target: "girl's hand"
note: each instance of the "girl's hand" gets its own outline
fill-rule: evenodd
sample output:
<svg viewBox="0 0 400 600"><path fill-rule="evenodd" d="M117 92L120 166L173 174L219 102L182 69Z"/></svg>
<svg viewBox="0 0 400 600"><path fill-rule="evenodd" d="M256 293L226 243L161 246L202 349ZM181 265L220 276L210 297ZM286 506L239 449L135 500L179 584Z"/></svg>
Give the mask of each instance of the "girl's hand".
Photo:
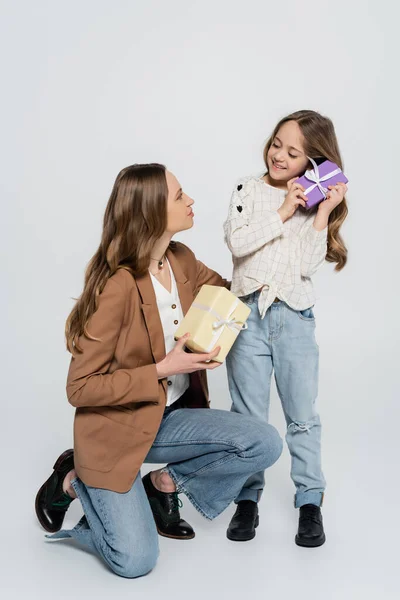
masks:
<svg viewBox="0 0 400 600"><path fill-rule="evenodd" d="M348 189L347 184L340 182L334 186L328 186L327 198L319 204L318 211L329 214L333 211L334 208L340 204L343 200Z"/></svg>
<svg viewBox="0 0 400 600"><path fill-rule="evenodd" d="M299 206L305 207L308 198L304 195L305 188L301 185L295 182L297 177L288 181L287 185L289 190L284 201L282 205L278 210L278 214L279 213L283 222L292 217L296 211Z"/></svg>
<svg viewBox="0 0 400 600"><path fill-rule="evenodd" d="M216 368L222 364L214 361L213 360L220 352L220 347L215 348L212 352L206 353L188 353L184 351L184 346L186 341L190 336L186 334L177 341L175 346L166 356L163 360L156 364L158 378L162 379L173 375L191 373L200 370L211 370Z"/></svg>

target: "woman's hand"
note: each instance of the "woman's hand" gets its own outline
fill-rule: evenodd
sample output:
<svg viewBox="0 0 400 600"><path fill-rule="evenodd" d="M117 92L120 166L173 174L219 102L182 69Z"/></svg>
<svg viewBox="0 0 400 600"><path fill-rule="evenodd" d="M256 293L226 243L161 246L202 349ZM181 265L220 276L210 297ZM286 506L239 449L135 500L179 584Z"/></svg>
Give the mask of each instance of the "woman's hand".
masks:
<svg viewBox="0 0 400 600"><path fill-rule="evenodd" d="M283 222L292 217L296 211L299 206L305 207L307 199L304 193L305 189L303 186L296 182L297 177L288 181L287 185L289 190L284 201L282 205L278 210L278 214L279 213Z"/></svg>
<svg viewBox="0 0 400 600"><path fill-rule="evenodd" d="M330 214L336 206L338 206L343 200L348 189L347 184L340 182L334 186L328 186L329 191L325 200L320 203L318 208L318 212Z"/></svg>
<svg viewBox="0 0 400 600"><path fill-rule="evenodd" d="M178 339L175 346L166 356L163 360L156 364L157 371L159 379L179 374L191 373L200 370L211 370L217 368L222 363L205 361L212 361L219 354L220 347L215 348L211 353L188 353L184 351L184 346L186 341L191 335L186 334Z"/></svg>

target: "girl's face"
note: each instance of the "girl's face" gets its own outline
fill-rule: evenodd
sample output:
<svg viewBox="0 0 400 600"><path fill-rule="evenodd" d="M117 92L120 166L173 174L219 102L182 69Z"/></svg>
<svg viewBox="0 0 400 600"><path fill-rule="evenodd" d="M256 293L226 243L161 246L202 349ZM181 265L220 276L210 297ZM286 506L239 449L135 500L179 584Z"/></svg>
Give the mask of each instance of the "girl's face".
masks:
<svg viewBox="0 0 400 600"><path fill-rule="evenodd" d="M167 171L166 174L166 178L168 189L167 212L167 232L172 235L183 230L190 229L193 225L193 220L194 214L191 208L195 201L183 192L179 182L171 172Z"/></svg>
<svg viewBox="0 0 400 600"><path fill-rule="evenodd" d="M298 124L294 121L288 121L281 126L272 143L267 155L267 161L268 173L271 180L281 184L286 182L293 178L303 174L308 166L308 159L304 151L304 137Z"/></svg>

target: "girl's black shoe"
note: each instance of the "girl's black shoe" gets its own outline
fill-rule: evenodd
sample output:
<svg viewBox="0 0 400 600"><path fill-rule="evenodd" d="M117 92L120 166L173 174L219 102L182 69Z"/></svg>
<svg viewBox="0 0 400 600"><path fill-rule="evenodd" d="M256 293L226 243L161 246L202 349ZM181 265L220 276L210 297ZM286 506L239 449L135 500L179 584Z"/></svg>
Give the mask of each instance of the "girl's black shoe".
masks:
<svg viewBox="0 0 400 600"><path fill-rule="evenodd" d="M300 507L299 524L298 532L295 538L295 543L300 546L307 547L317 547L323 545L326 539L324 531L322 515L320 507L312 504L307 504Z"/></svg>
<svg viewBox="0 0 400 600"><path fill-rule="evenodd" d="M255 530L259 524L258 505L256 502L249 500L244 500L238 502L236 511L230 522L227 532L228 539L235 541L248 541L254 538L256 534Z"/></svg>

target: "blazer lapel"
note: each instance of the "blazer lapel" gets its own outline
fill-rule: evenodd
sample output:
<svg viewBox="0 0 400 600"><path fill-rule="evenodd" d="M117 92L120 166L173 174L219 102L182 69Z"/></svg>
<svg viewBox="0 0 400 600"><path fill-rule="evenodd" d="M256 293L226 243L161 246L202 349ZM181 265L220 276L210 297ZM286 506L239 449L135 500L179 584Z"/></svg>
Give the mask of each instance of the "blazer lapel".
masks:
<svg viewBox="0 0 400 600"><path fill-rule="evenodd" d="M168 248L166 254L168 260L171 266L177 285L178 292L182 308L183 314L185 315L189 309L193 301L193 294L192 287L190 282L186 276L179 262L175 256L171 248Z"/></svg>
<svg viewBox="0 0 400 600"><path fill-rule="evenodd" d="M163 330L157 304L154 288L151 279L150 274L147 272L145 276L135 278L136 282L142 302L141 306L150 340L151 348L154 360L157 363L164 359L166 354ZM183 313L185 315L191 305L193 298L192 286L182 269L181 265L174 255L171 249L167 249L166 255L174 275L176 282Z"/></svg>
<svg viewBox="0 0 400 600"><path fill-rule="evenodd" d="M183 313L184 315L188 311L194 299L193 288L190 281L186 276L179 262L169 247L166 254L171 266L176 280ZM188 405L192 408L200 408L209 407L208 392L205 372L196 371L189 375L190 381L190 392L188 395Z"/></svg>
<svg viewBox="0 0 400 600"><path fill-rule="evenodd" d="M163 330L159 313L155 293L149 272L145 276L135 278L142 301L142 306L141 306L150 340L153 357L155 362L159 362L164 359L166 354Z"/></svg>

